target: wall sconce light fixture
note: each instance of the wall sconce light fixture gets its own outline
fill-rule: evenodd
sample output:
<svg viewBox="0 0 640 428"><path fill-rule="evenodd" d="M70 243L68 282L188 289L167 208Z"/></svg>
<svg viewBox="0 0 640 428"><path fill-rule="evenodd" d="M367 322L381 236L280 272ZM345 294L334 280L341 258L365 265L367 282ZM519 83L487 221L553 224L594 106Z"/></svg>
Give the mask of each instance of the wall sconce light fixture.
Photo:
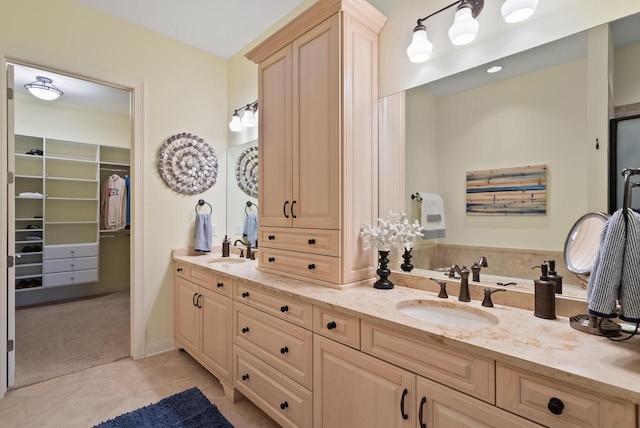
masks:
<svg viewBox="0 0 640 428"><path fill-rule="evenodd" d="M235 110L229 125L230 130L234 132L240 132L244 128L256 127L257 123L258 119L257 120L258 100L253 102ZM241 119L238 111L244 111Z"/></svg>
<svg viewBox="0 0 640 428"><path fill-rule="evenodd" d="M45 100L54 100L60 97L64 93L52 84L52 79L45 77L41 76L37 76L36 81L23 85L31 94L40 99Z"/></svg>
<svg viewBox="0 0 640 428"><path fill-rule="evenodd" d="M463 45L472 42L475 38L479 29L479 24L476 19L484 7L484 0L458 0L423 18L417 19L417 24L413 31L412 41L407 50L407 54L411 62L419 63L427 61L430 57L433 50L433 45L428 39L426 26L422 23L428 19L456 5L456 10L453 23L448 32L449 38L454 45ZM505 0L501 8L503 19L508 23L520 22L532 16L537 6L538 0Z"/></svg>

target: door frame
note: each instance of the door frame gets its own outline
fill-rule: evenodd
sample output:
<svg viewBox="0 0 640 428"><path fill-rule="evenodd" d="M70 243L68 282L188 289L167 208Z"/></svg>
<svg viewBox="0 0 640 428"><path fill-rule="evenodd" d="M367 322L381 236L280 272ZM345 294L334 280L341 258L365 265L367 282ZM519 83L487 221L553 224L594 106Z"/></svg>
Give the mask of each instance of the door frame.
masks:
<svg viewBox="0 0 640 428"><path fill-rule="evenodd" d="M143 162L145 85L143 80L108 70L54 57L41 53L29 52L14 48L0 45L0 148L7 149L7 63L14 63L47 70L129 91L131 95L131 191L135 198L131 207L130 278L130 352L133 359L140 359L146 357L146 346L144 306L144 260L143 256L144 242L144 185L145 171ZM0 270L5 273L8 268L7 259L10 254L7 246L8 208L7 188L8 184L8 168L6 152L0 156L0 228L3 242L0 248ZM7 391L7 333L6 322L8 314L7 276L3 273L0 277L0 327L0 366L0 400Z"/></svg>

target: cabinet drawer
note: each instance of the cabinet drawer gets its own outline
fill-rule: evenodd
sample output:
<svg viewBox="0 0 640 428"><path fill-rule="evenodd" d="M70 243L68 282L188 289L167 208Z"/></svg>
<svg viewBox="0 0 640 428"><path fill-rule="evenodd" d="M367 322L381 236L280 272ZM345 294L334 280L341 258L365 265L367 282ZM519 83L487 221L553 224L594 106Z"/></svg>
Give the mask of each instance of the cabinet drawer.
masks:
<svg viewBox="0 0 640 428"><path fill-rule="evenodd" d="M479 357L440 345L432 343L427 343L422 339L417 338L389 329L362 321L361 342L362 351L465 393L495 405L495 363L493 359Z"/></svg>
<svg viewBox="0 0 640 428"><path fill-rule="evenodd" d="M234 298L239 301L248 305L295 324L310 330L312 329L312 304L298 301L270 292L261 289L239 280L234 280Z"/></svg>
<svg viewBox="0 0 640 428"><path fill-rule="evenodd" d="M44 247L44 259L46 260L71 258L76 257L94 257L98 255L98 245L94 243L88 244L60 245L48 245Z"/></svg>
<svg viewBox="0 0 640 428"><path fill-rule="evenodd" d="M205 287L211 288L214 283L214 271L206 268L198 267L185 263L175 262L175 271L177 276L184 278L192 282Z"/></svg>
<svg viewBox="0 0 640 428"><path fill-rule="evenodd" d="M233 322L234 336L234 343L251 353L297 382L311 390L312 384L312 333L302 328L276 318L238 302L234 302L233 306L234 316Z"/></svg>
<svg viewBox="0 0 640 428"><path fill-rule="evenodd" d="M500 407L547 426L554 427L580 428L597 427L607 428L612 427L636 427L635 406L631 403L608 398L597 392L586 391L539 375L515 369L498 363L496 371L496 404Z"/></svg>
<svg viewBox="0 0 640 428"><path fill-rule="evenodd" d="M230 277L216 273L213 277L213 283L205 286L205 287L223 295L227 297L231 298L233 293L233 279Z"/></svg>
<svg viewBox="0 0 640 428"><path fill-rule="evenodd" d="M317 280L338 284L341 276L340 271L341 267L339 258L327 256L266 248L261 248L259 252L259 266L265 270L269 270L273 272L283 272Z"/></svg>
<svg viewBox="0 0 640 428"><path fill-rule="evenodd" d="M300 229L269 227L262 227L260 230L260 238L261 248L271 248L297 251L315 254L340 257L340 231L336 230L316 229Z"/></svg>
<svg viewBox="0 0 640 428"><path fill-rule="evenodd" d="M53 273L71 271L76 271L92 269L98 269L98 257L80 257L82 258L61 259L49 260L45 260L44 265L44 273Z"/></svg>
<svg viewBox="0 0 640 428"><path fill-rule="evenodd" d="M292 381L271 367L240 348L234 345L234 386L243 394L256 404L279 424L285 427L312 427L312 392Z"/></svg>
<svg viewBox="0 0 640 428"><path fill-rule="evenodd" d="M314 332L357 349L360 349L360 322L359 318L352 316L324 307L314 306L313 311L313 328Z"/></svg>
<svg viewBox="0 0 640 428"><path fill-rule="evenodd" d="M93 269L91 270L85 270L74 272L68 272L44 274L44 287L86 283L95 282L98 280L98 269Z"/></svg>

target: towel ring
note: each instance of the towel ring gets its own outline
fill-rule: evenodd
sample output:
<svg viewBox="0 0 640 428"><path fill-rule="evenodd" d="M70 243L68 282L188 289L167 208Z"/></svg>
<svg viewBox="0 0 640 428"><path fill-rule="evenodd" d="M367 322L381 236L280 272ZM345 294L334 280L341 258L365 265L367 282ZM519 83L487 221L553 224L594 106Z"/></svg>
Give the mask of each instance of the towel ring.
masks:
<svg viewBox="0 0 640 428"><path fill-rule="evenodd" d="M415 199L418 203L420 203L422 202L422 198L417 191L416 193L411 195L411 199Z"/></svg>
<svg viewBox="0 0 640 428"><path fill-rule="evenodd" d="M210 210L210 213L208 214L212 214L212 206L207 202L202 199L200 199L197 204L195 208L196 215L198 212L198 207L204 206L205 204L209 206Z"/></svg>
<svg viewBox="0 0 640 428"><path fill-rule="evenodd" d="M248 210L251 206L255 206L257 210L258 208L258 206L254 203L250 201L247 201L246 203L245 210L245 214L248 215Z"/></svg>

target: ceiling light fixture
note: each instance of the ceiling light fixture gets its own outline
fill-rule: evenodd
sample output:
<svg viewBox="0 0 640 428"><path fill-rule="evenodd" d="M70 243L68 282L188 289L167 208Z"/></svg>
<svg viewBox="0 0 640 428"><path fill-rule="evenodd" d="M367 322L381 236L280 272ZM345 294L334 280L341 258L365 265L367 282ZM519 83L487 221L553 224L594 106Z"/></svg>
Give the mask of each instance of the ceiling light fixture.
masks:
<svg viewBox="0 0 640 428"><path fill-rule="evenodd" d="M503 67L499 65L495 65L490 67L486 70L489 74L500 72L503 68Z"/></svg>
<svg viewBox="0 0 640 428"><path fill-rule="evenodd" d="M433 44L428 40L426 27L424 23L427 19L455 6L456 10L453 23L448 32L449 38L454 45L463 45L472 42L477 36L479 29L479 23L476 19L484 7L484 0L458 0L433 13L417 20L417 25L414 27L412 41L407 50L407 54L411 62L420 63L429 59L433 50ZM523 21L533 15L537 6L538 0L506 0L501 8L501 12L505 21L511 23Z"/></svg>
<svg viewBox="0 0 640 428"><path fill-rule="evenodd" d="M60 97L64 93L52 84L52 79L45 77L41 76L37 76L36 81L24 85L25 88L34 96L40 99L45 100L54 100Z"/></svg>
<svg viewBox="0 0 640 428"><path fill-rule="evenodd" d="M233 114L232 119L229 124L229 129L234 132L239 132L246 127L246 128L255 127L258 121L257 116L258 105L258 101L254 101L254 102L235 110ZM241 119L238 112L242 110L244 113Z"/></svg>

